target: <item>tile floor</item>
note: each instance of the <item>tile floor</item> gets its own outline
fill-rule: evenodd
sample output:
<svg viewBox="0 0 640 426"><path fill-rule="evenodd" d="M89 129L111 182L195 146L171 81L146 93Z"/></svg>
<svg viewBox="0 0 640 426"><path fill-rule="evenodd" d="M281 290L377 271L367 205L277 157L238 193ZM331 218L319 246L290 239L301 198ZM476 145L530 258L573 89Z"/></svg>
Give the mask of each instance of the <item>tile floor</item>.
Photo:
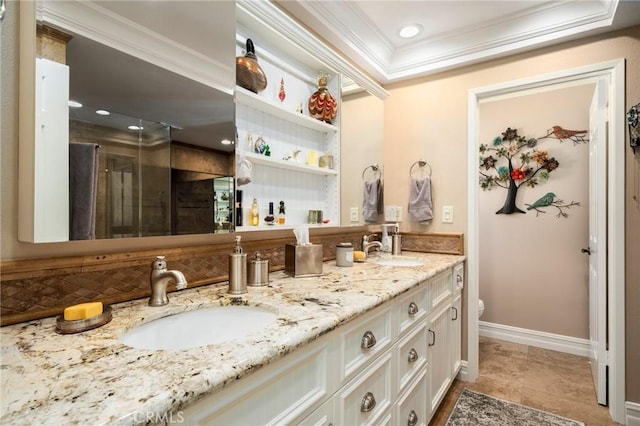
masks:
<svg viewBox="0 0 640 426"><path fill-rule="evenodd" d="M479 337L479 379L474 383L468 383L455 380L429 426L440 426L444 425L463 387L503 399L511 401L583 422L588 426L605 426L618 424L610 419L607 408L597 404L588 359L583 357L484 337Z"/></svg>

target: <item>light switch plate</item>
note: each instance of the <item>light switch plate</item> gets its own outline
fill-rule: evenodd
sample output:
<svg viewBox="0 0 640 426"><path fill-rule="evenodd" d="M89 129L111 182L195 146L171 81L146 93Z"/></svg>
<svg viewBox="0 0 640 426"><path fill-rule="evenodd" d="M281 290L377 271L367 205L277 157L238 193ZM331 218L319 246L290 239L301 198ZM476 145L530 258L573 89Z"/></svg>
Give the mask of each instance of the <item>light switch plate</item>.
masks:
<svg viewBox="0 0 640 426"><path fill-rule="evenodd" d="M359 220L359 216L358 207L351 207L350 212L350 221L353 222L358 222Z"/></svg>
<svg viewBox="0 0 640 426"><path fill-rule="evenodd" d="M454 210L453 206L443 206L442 209L442 223L453 223L454 214Z"/></svg>

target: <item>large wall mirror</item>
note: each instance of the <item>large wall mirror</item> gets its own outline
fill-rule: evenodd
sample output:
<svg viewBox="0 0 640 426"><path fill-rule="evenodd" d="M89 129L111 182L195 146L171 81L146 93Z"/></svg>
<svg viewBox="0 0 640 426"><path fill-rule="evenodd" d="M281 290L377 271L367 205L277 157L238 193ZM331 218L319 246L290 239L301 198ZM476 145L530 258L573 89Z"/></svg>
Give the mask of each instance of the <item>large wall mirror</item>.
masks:
<svg viewBox="0 0 640 426"><path fill-rule="evenodd" d="M45 0L36 3L37 32L36 62L57 62L68 66L69 240L232 232L234 180L235 105L232 92L235 84L234 69L235 11L233 2L192 2L174 1L152 2L127 1L115 2L88 2ZM41 87L35 91L46 96L51 87ZM41 163L36 173L50 174L40 169L48 166ZM40 108L36 100L36 117Z"/></svg>

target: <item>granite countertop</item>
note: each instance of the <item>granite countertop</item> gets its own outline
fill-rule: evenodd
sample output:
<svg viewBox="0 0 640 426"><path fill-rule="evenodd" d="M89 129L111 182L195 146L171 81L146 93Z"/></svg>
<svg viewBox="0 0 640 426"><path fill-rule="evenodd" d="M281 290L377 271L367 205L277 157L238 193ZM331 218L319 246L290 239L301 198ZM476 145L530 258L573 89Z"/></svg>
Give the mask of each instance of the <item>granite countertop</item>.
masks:
<svg viewBox="0 0 640 426"><path fill-rule="evenodd" d="M375 260L341 268L332 261L324 263L322 277L294 278L280 272L271 272L270 285L265 287L249 287L248 293L238 296L227 295L228 285L212 285L170 293L170 303L163 307L148 307L146 299L113 305L113 320L103 327L76 334L61 335L55 332L56 318L49 318L3 327L1 333L0 379L1 383L1 411L0 424L23 425L42 424L94 425L101 424L136 424L144 420L148 412L162 414L180 409L269 363L403 292L424 280L464 260L463 256L422 253L403 253L408 256L425 258L425 265L416 267L389 267L375 264ZM135 326L168 315L205 306L245 305L262 306L277 312L278 320L259 332L242 339L196 348L177 350L142 350L126 346L117 339L121 334Z"/></svg>

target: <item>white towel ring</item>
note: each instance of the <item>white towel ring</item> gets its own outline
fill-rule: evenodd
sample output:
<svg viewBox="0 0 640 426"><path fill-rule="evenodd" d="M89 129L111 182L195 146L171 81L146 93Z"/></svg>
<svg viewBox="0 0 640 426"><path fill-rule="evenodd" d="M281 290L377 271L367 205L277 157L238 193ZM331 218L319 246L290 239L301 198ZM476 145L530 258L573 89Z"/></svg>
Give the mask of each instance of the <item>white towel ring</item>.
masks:
<svg viewBox="0 0 640 426"><path fill-rule="evenodd" d="M366 167L365 168L362 173L362 177L363 181L365 178L365 174L368 169L372 169L372 170L375 176L376 172L379 178L381 178L382 177L379 165L376 163L377 164L373 164Z"/></svg>
<svg viewBox="0 0 640 426"><path fill-rule="evenodd" d="M410 168L409 174L411 178L413 175L413 170L416 165L422 170L425 166L428 166L429 170L428 174L431 178L432 170L431 166L427 162L423 160L419 160L419 161L414 162Z"/></svg>

